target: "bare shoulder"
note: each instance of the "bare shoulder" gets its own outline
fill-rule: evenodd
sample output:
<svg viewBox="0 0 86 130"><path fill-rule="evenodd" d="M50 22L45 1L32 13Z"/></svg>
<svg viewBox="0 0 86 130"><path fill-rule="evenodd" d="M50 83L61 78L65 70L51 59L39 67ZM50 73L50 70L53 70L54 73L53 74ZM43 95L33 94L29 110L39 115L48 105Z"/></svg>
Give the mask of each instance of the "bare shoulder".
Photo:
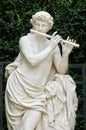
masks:
<svg viewBox="0 0 86 130"><path fill-rule="evenodd" d="M29 33L26 35L21 37L19 41L21 41L30 40L31 38L31 34Z"/></svg>
<svg viewBox="0 0 86 130"><path fill-rule="evenodd" d="M26 35L21 37L19 41L19 45L23 45L24 43L24 45L28 43L29 45L31 42L31 34L29 33Z"/></svg>

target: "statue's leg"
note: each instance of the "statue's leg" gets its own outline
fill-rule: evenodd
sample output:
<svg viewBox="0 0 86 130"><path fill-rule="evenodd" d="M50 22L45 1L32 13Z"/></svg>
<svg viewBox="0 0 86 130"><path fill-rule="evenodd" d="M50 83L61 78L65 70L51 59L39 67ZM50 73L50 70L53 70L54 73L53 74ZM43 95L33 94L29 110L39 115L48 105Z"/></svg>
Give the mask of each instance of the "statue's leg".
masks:
<svg viewBox="0 0 86 130"><path fill-rule="evenodd" d="M32 110L27 110L24 115L22 120L19 124L16 130L34 130L36 127L41 117L42 113L38 111Z"/></svg>

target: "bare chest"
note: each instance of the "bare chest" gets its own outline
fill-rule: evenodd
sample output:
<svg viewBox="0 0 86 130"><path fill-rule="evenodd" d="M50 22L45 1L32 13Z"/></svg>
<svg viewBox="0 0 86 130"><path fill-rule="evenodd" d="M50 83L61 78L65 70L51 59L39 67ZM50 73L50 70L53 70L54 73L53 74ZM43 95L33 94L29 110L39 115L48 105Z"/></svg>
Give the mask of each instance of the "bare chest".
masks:
<svg viewBox="0 0 86 130"><path fill-rule="evenodd" d="M48 44L45 42L36 42L36 40L34 44L31 44L31 47L34 54L36 54L42 52L44 50L48 47Z"/></svg>

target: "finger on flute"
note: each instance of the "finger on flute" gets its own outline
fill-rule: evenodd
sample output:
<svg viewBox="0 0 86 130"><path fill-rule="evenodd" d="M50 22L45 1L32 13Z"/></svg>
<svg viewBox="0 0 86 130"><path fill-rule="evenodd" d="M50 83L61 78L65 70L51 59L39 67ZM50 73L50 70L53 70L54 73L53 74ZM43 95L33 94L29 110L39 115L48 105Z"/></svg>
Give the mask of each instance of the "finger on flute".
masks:
<svg viewBox="0 0 86 130"><path fill-rule="evenodd" d="M30 29L30 32L35 33L40 35L45 36L48 38L52 38L52 36L41 32L35 31L37 30ZM74 43L63 39L62 40L63 43L72 45L76 47L79 47L79 44Z"/></svg>

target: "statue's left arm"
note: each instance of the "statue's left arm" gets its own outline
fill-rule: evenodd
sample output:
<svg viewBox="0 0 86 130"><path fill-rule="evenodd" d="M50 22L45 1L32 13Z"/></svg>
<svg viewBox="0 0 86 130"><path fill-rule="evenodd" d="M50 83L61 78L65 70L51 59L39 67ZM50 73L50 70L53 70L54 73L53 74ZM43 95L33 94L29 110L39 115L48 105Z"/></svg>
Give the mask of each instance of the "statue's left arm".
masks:
<svg viewBox="0 0 86 130"><path fill-rule="evenodd" d="M53 59L55 67L58 73L65 74L67 72L68 66L69 55L71 52L73 48L73 46L72 45L64 44L62 42L62 55L61 55L59 47L56 48L54 54ZM69 38L66 40L71 40Z"/></svg>

